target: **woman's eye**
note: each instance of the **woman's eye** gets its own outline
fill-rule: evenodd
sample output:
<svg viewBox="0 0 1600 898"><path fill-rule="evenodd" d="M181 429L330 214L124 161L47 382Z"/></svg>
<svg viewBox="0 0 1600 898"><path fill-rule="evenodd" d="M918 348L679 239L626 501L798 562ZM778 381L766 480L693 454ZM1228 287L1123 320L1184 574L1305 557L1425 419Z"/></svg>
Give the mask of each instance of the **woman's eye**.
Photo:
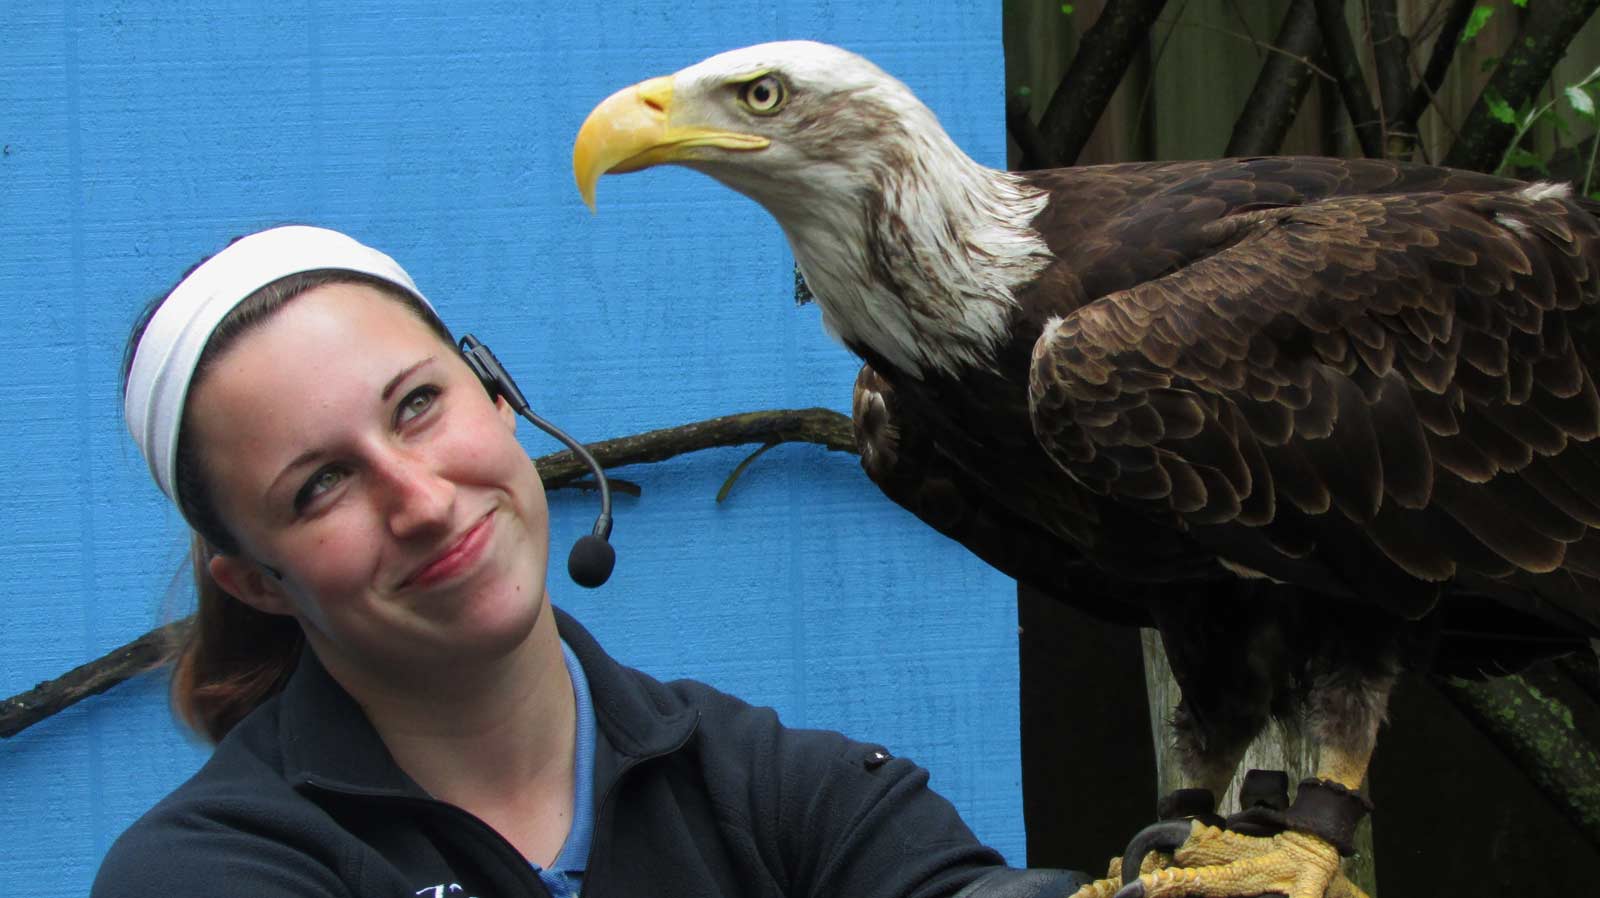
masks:
<svg viewBox="0 0 1600 898"><path fill-rule="evenodd" d="M399 405L396 416L396 424L404 424L414 419L427 411L431 407L439 392L437 388L432 386L425 386L417 389L406 395Z"/></svg>
<svg viewBox="0 0 1600 898"><path fill-rule="evenodd" d="M740 100L751 112L761 115L769 115L778 111L787 99L786 90L782 82L775 76L767 75L743 85L740 92Z"/></svg>
<svg viewBox="0 0 1600 898"><path fill-rule="evenodd" d="M343 477L343 471L335 467L327 467L319 470L310 477L294 497L294 505L296 512L301 511L308 505L339 484Z"/></svg>

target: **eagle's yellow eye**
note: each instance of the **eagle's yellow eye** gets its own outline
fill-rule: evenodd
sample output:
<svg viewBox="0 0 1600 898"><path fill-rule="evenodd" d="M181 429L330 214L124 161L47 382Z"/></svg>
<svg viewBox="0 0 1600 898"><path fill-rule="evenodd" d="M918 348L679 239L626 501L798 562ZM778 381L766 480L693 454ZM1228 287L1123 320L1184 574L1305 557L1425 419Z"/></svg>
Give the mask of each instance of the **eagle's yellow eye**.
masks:
<svg viewBox="0 0 1600 898"><path fill-rule="evenodd" d="M742 104L751 112L760 115L770 115L779 111L787 100L787 92L783 82L773 75L766 75L744 84L740 89L739 98Z"/></svg>

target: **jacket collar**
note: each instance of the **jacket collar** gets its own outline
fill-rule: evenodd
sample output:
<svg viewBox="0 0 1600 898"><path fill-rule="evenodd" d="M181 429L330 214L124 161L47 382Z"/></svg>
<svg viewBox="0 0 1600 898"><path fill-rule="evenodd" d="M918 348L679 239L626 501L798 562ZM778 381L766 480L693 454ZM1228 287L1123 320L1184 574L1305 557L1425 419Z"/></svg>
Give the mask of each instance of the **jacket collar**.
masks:
<svg viewBox="0 0 1600 898"><path fill-rule="evenodd" d="M311 785L349 794L384 794L426 798L426 793L398 766L355 700L330 676L311 651L305 650L279 698L279 744L285 777L293 786ZM603 796L614 779L635 762L672 752L685 743L697 725L698 714L657 682L614 661L574 618L553 606L560 638L572 649L588 679L597 724L595 788Z"/></svg>

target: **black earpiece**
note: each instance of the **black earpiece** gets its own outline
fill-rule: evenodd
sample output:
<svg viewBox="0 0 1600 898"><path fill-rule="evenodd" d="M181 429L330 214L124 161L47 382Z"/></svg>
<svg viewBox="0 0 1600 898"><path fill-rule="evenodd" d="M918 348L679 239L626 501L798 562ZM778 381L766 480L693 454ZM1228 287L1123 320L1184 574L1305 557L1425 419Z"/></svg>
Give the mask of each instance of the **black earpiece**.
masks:
<svg viewBox="0 0 1600 898"><path fill-rule="evenodd" d="M614 568L615 552L608 542L612 527L611 504L609 484L603 470L586 448L565 433L533 413L521 391L487 346L469 334L460 338L460 348L464 358L491 396L504 398L516 412L572 450L590 469L600 489L601 509L591 534L580 537L569 555L569 574L576 583L587 588L595 588L605 583Z"/></svg>

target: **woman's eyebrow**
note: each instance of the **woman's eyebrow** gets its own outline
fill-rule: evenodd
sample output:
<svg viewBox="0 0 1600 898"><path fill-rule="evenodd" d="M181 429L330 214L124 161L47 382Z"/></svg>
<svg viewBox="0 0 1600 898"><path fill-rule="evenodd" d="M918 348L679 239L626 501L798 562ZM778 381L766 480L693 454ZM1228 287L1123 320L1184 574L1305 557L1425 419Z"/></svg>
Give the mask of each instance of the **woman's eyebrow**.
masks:
<svg viewBox="0 0 1600 898"><path fill-rule="evenodd" d="M433 362L436 357L430 356L409 366L398 373L386 384L381 393L381 397L384 401L389 399L399 384L417 370Z"/></svg>

